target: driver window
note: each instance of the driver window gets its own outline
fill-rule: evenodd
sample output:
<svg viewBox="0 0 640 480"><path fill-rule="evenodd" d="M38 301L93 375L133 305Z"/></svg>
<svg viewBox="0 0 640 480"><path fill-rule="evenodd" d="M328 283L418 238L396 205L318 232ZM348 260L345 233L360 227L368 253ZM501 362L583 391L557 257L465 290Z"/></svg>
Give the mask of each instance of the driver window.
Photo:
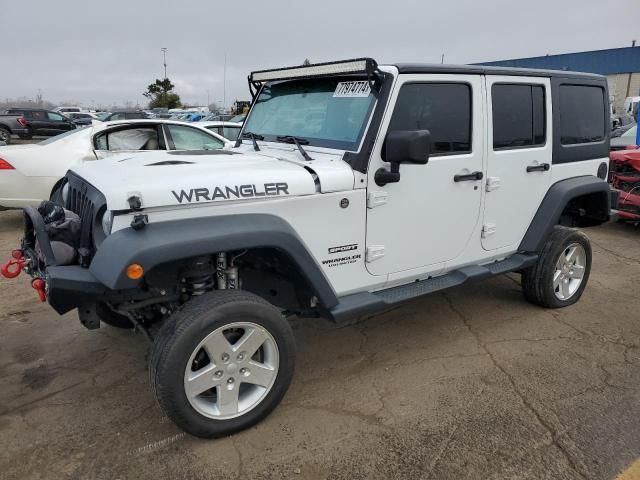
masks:
<svg viewBox="0 0 640 480"><path fill-rule="evenodd" d="M58 121L63 121L64 119L65 118L61 115L57 113L53 112L47 112L47 115L49 120Z"/></svg>
<svg viewBox="0 0 640 480"><path fill-rule="evenodd" d="M468 84L460 83L409 83L402 86L397 99L396 105L387 131L410 130L429 130L431 134L431 156L451 154L471 153L471 88Z"/></svg>
<svg viewBox="0 0 640 480"><path fill-rule="evenodd" d="M142 150L161 150L160 146L157 129L152 127L140 127L101 133L96 137L95 144L97 150L121 151Z"/></svg>
<svg viewBox="0 0 640 480"><path fill-rule="evenodd" d="M205 150L222 149L224 145L221 141L211 135L194 128L186 126L174 125L168 125L168 130L173 141L175 150Z"/></svg>

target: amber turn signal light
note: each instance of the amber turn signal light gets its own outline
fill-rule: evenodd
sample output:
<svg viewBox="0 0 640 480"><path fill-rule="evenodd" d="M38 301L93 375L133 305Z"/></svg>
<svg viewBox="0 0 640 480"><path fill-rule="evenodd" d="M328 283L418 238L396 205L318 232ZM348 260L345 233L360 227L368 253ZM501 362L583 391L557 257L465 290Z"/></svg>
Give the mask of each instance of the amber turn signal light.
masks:
<svg viewBox="0 0 640 480"><path fill-rule="evenodd" d="M141 278L144 274L144 270L142 266L138 264L134 263L132 264L131 264L127 267L126 272L127 277L133 280L137 280Z"/></svg>

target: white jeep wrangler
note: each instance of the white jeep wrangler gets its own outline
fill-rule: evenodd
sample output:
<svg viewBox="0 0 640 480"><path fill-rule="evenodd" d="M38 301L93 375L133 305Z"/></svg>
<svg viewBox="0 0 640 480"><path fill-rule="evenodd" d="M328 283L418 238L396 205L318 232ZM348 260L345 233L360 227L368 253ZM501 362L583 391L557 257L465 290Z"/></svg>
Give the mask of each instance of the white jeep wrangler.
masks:
<svg viewBox="0 0 640 480"><path fill-rule="evenodd" d="M79 216L82 225L71 258L62 261L53 249L43 217L35 208L25 209L25 237L4 273L23 268L34 278L33 285L60 315L77 307L83 325L96 329L101 323L140 330L151 344L150 379L161 408L179 427L198 437L218 437L252 426L275 408L286 392L294 371L295 346L287 315L322 316L337 320L384 310L394 304L466 282L508 272L521 272L524 298L549 309L571 305L583 295L593 256L587 236L571 227L596 225L608 221L612 201L607 183L609 117L607 83L604 77L581 73L461 66L406 64L380 66L370 58L251 73L249 83L254 99L240 138L232 151L170 152L139 158L102 160L74 168L51 198Z"/></svg>

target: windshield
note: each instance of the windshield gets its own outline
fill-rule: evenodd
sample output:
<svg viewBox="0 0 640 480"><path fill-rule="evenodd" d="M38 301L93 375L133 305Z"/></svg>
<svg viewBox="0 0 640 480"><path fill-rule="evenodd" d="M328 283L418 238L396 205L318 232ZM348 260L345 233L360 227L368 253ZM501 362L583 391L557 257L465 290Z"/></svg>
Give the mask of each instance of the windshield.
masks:
<svg viewBox="0 0 640 480"><path fill-rule="evenodd" d="M243 131L263 136L266 141L277 141L278 136L293 136L307 140L309 145L346 150L357 150L375 102L375 96L370 92L366 81L346 81L354 78L317 78L273 83L264 86L245 124Z"/></svg>

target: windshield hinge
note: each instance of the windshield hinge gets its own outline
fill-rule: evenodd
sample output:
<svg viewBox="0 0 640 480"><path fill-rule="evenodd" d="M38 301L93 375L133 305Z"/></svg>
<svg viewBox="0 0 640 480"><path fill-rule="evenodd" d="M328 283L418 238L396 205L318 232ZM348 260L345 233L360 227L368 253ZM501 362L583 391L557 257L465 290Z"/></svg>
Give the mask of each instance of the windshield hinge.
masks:
<svg viewBox="0 0 640 480"><path fill-rule="evenodd" d="M367 200L367 208L371 209L382 205L386 204L388 200L388 193L384 191L375 191L368 194Z"/></svg>

